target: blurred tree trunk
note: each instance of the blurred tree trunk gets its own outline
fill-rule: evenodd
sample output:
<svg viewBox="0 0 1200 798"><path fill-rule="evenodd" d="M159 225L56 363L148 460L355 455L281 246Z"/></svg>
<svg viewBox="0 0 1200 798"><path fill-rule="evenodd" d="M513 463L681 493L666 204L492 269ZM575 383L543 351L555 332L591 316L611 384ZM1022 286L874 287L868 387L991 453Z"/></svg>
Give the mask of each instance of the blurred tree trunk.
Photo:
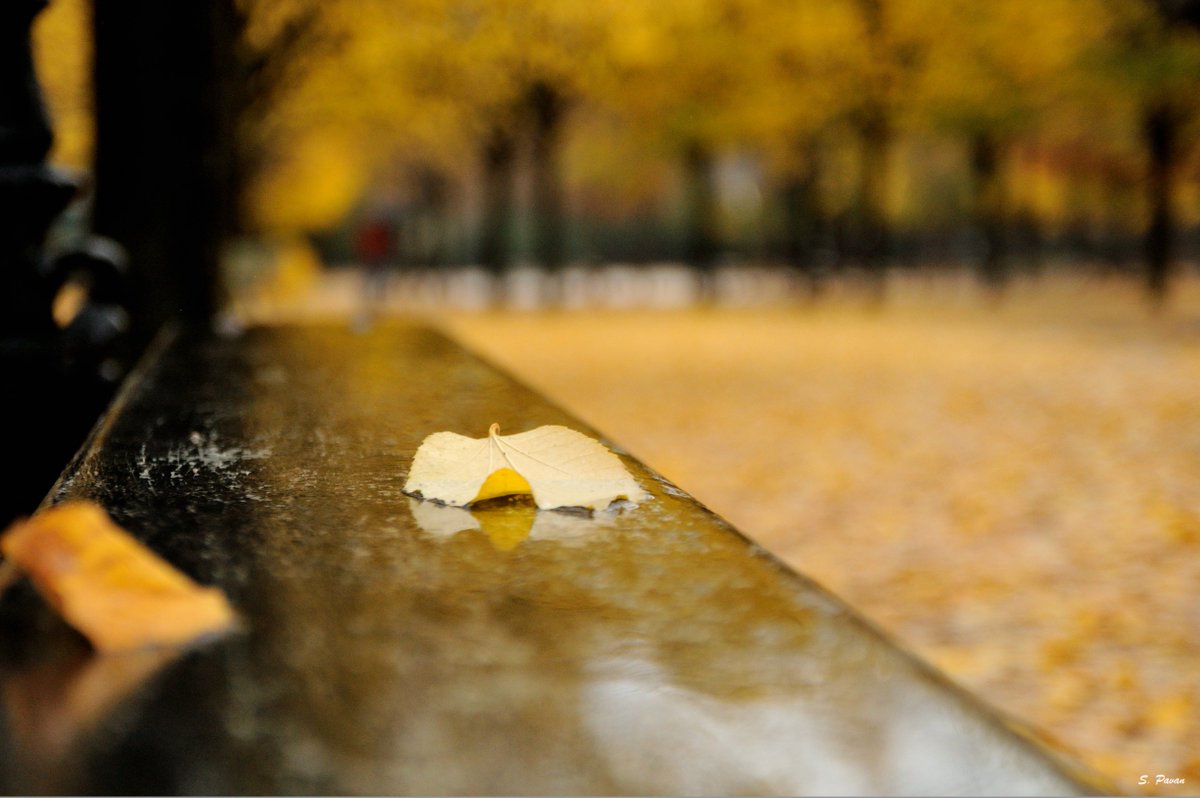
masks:
<svg viewBox="0 0 1200 798"><path fill-rule="evenodd" d="M1001 165L1005 147L995 135L987 132L978 132L972 137L970 145L970 160L972 175L972 215L981 240L983 249L978 265L980 278L989 289L996 290L1002 288L1009 276L1007 260L1006 233L1007 206Z"/></svg>
<svg viewBox="0 0 1200 798"><path fill-rule="evenodd" d="M1183 106L1172 104L1171 100L1161 96L1147 101L1142 113L1142 131L1149 160L1147 186L1150 221L1145 234L1144 245L1147 290L1155 307L1161 306L1166 299L1170 284L1177 222L1172 203L1176 175L1183 154L1179 145L1181 129L1191 112L1182 112L1181 107L1194 107L1194 96L1185 97ZM1200 0L1149 0L1153 10L1169 30L1200 32Z"/></svg>
<svg viewBox="0 0 1200 798"><path fill-rule="evenodd" d="M1189 27L1200 30L1200 0L1151 0L1157 12L1172 24Z"/></svg>
<svg viewBox="0 0 1200 798"><path fill-rule="evenodd" d="M1092 268L1101 251L1101 246L1094 219L1096 211L1086 186L1089 176L1079 167L1070 170L1067 184L1067 203L1068 213L1061 239L1067 250L1089 268Z"/></svg>
<svg viewBox="0 0 1200 798"><path fill-rule="evenodd" d="M858 0L857 5L864 26L872 68L867 74L864 88L864 99L858 115L858 129L861 146L861 169L857 200L859 249L864 266L875 279L877 288L882 288L882 278L891 254L891 233L887 218L887 192L890 181L890 151L894 135L887 103L890 79L887 72L877 68L894 60L888 46L884 0Z"/></svg>
<svg viewBox="0 0 1200 798"><path fill-rule="evenodd" d="M1026 208L1018 211L1012 221L1012 225L1016 241L1016 245L1023 268L1027 272L1035 275L1041 273L1044 266L1046 238L1042 222L1035 211Z"/></svg>
<svg viewBox="0 0 1200 798"><path fill-rule="evenodd" d="M443 266L447 260L446 245L446 228L449 211L450 190L448 177L438 168L431 165L422 165L416 169L414 180L419 210L415 235L410 238L413 248L408 254L409 262L435 268Z"/></svg>
<svg viewBox="0 0 1200 798"><path fill-rule="evenodd" d="M515 167L515 143L511 131L498 124L493 126L483 146L484 188L484 205L480 244L480 262L487 270L497 275L503 272L509 265L511 256L510 236L512 223Z"/></svg>
<svg viewBox="0 0 1200 798"><path fill-rule="evenodd" d="M1130 257L1128 242L1130 237L1129 222L1132 215L1129 205L1129 198L1138 195L1138 181L1130 178L1114 165L1105 170L1103 177L1104 217L1103 242L1101 255L1103 271L1114 274L1122 272L1128 268Z"/></svg>
<svg viewBox="0 0 1200 798"><path fill-rule="evenodd" d="M697 141L691 141L684 148L683 161L686 195L684 257L688 264L700 270L705 277L706 289L709 275L715 265L719 249L719 229L713 155L707 146Z"/></svg>
<svg viewBox="0 0 1200 798"><path fill-rule="evenodd" d="M552 86L544 82L536 82L529 92L528 101L533 123L532 138L533 208L536 226L535 230L534 253L538 262L548 270L558 270L565 262L565 245L562 183L558 163L563 121L567 107L565 97Z"/></svg>
<svg viewBox="0 0 1200 798"><path fill-rule="evenodd" d="M891 256L891 232L887 218L887 190L890 180L890 153L893 137L890 121L882 106L874 105L867 109L859 128L862 150L860 182L858 191L859 223L859 245L864 265L873 275L881 278Z"/></svg>
<svg viewBox="0 0 1200 798"><path fill-rule="evenodd" d="M233 0L215 0L209 3L164 3L147 0L94 0L96 141L94 225L97 233L115 238L129 250L136 336L144 342L168 319L178 318L193 324L206 324L219 304L218 266L220 249L230 230L237 193L232 185L235 105L224 71L232 61L238 30Z"/></svg>
<svg viewBox="0 0 1200 798"><path fill-rule="evenodd" d="M1143 134L1149 157L1147 184L1150 221L1145 234L1144 246L1146 267L1146 285L1152 300L1157 306L1164 301L1169 287L1173 242L1176 224L1172 206L1172 197L1178 157L1178 139L1179 117L1166 104L1155 104L1146 108L1143 115Z"/></svg>
<svg viewBox="0 0 1200 798"><path fill-rule="evenodd" d="M800 166L786 178L780 190L785 226L783 245L783 253L787 263L803 274L808 281L810 289L815 293L820 290L820 276L817 270L815 251L822 232L823 220L819 190L820 174L819 147L816 139L806 138L797 143Z"/></svg>

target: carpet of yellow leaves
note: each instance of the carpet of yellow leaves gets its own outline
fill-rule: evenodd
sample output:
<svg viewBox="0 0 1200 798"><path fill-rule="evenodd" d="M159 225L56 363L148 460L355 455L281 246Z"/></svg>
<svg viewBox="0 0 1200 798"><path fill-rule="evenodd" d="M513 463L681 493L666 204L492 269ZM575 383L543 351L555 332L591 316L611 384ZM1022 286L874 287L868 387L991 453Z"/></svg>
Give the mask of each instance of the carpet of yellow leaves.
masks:
<svg viewBox="0 0 1200 798"><path fill-rule="evenodd" d="M1200 282L1185 282L1167 313L1151 318L1132 284L1076 277L1019 285L997 306L952 281L899 284L880 309L837 295L813 306L723 310L458 314L442 320L461 340L566 405L798 569L825 584L910 647L991 703L1033 724L1130 793L1193 794L1200 786L1200 375ZM1154 787L1158 774L1187 779L1183 786Z"/></svg>

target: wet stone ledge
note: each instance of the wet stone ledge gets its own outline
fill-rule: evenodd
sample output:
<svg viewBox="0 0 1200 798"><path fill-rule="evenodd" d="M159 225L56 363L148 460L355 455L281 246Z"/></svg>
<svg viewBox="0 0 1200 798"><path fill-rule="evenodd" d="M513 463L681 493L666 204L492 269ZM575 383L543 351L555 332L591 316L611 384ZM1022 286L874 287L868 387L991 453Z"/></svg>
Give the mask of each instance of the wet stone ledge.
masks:
<svg viewBox="0 0 1200 798"><path fill-rule="evenodd" d="M510 433L557 422L596 436L596 432L434 331L396 326L358 335L333 327L252 329L238 338L165 337L148 356L47 501L86 497L104 505L119 523L198 581L223 587L243 617L243 631L180 654L97 657L23 585L7 593L0 609L0 791L93 793L620 794L1074 794L1104 791L1005 720L888 641L840 601L781 564L683 492L609 442L653 498L636 507L584 516L504 502L473 512L414 501L400 492L413 454L425 434L446 429L481 438L493 421Z"/></svg>

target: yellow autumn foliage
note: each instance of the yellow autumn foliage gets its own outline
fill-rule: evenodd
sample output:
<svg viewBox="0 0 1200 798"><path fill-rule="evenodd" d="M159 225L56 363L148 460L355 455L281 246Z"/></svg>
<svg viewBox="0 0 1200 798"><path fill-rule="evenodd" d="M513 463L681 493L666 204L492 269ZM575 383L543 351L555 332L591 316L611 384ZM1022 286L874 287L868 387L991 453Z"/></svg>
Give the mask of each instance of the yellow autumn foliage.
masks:
<svg viewBox="0 0 1200 798"><path fill-rule="evenodd" d="M822 142L824 202L830 214L852 210L859 159L854 132L864 115L880 109L904 143L895 154L896 171L887 187L889 213L906 226L940 223L938 198L950 181L965 192L967 166L961 141L973 131L986 130L1013 146L1006 166L1011 208L1058 230L1071 223L1137 229L1146 218L1134 184L1142 168L1140 109L1148 99L1165 98L1186 118L1195 118L1194 67L1200 63L1200 34L1166 26L1139 0L1000 0L982 5L964 0L680 0L670 3L552 0L336 0L315 5L301 0L260 0L249 4L249 45L262 47L300 9L316 8L321 41L301 54L303 62L277 99L242 131L271 154L249 188L250 225L275 232L326 229L351 211L362 194L411 168L432 168L463 188L477 181L481 146L491 126L513 126L530 86L549 85L569 103L562 159L570 192L592 213L632 213L671 201L680 148L690 143L753 154L767 183L808 169L814 142ZM53 159L75 168L87 168L91 148L88 11L84 0L55 0L36 24L37 61L59 133ZM1176 201L1185 222L1200 220L1200 186L1186 173Z"/></svg>
<svg viewBox="0 0 1200 798"><path fill-rule="evenodd" d="M297 230L324 230L336 225L361 195L369 180L369 165L356 151L358 142L331 134L319 135L314 133L297 137L278 163L273 164L250 189L249 205L254 209L254 223L265 231L284 234Z"/></svg>

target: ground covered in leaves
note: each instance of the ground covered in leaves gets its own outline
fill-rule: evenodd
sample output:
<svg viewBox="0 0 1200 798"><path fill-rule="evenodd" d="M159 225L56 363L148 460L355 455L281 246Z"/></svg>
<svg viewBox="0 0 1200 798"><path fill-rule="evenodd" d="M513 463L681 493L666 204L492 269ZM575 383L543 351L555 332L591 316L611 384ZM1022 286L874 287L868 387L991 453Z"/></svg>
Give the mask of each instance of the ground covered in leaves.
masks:
<svg viewBox="0 0 1200 798"><path fill-rule="evenodd" d="M700 310L456 314L445 322L461 340L554 397L800 570L825 584L910 647L998 707L1030 722L1109 777L1119 791L1193 794L1200 786L1200 599L1200 287L1187 282L1166 313L1150 317L1134 286L1108 280L1060 279L1019 285L997 306L956 280L894 285L882 307L836 294L817 304ZM1187 779L1180 787L1153 788L1156 775Z"/></svg>

